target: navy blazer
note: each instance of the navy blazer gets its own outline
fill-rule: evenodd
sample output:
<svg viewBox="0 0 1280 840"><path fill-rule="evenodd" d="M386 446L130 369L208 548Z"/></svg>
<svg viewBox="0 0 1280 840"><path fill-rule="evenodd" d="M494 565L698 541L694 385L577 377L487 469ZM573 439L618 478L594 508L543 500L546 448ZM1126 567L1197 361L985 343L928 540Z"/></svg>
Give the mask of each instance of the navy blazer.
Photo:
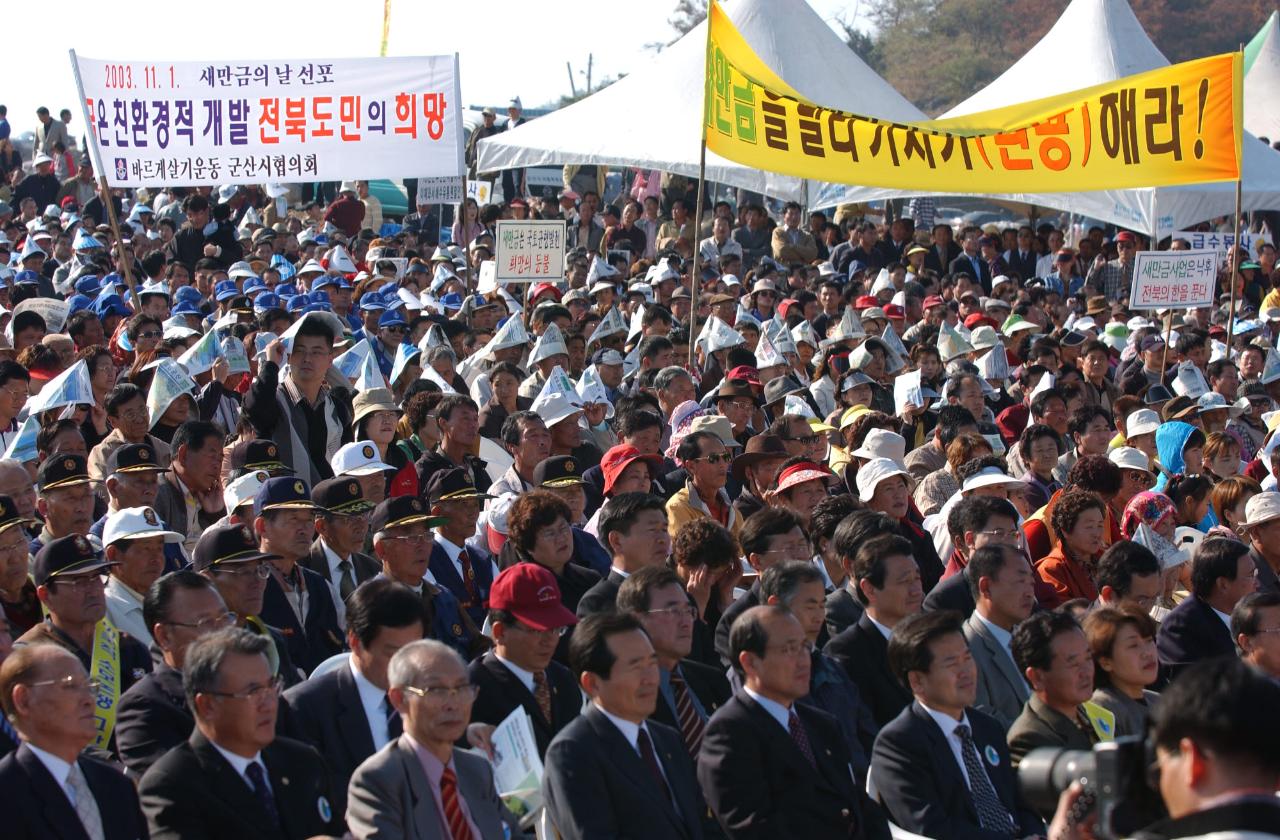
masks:
<svg viewBox="0 0 1280 840"><path fill-rule="evenodd" d="M584 838L630 838L649 840L700 840L703 836L700 820L706 808L695 774L693 763L678 732L651 720L645 723L671 794L661 788L639 755L618 729L594 704L556 736L547 751L542 789L547 810L562 840L580 840Z"/></svg>
<svg viewBox="0 0 1280 840"><path fill-rule="evenodd" d="M158 661L154 670L122 695L119 703L115 734L117 749L121 759L134 778L140 778L152 764L173 747L188 740L194 728L194 718L187 704L182 673Z"/></svg>
<svg viewBox="0 0 1280 840"><path fill-rule="evenodd" d="M6 840L88 840L88 835L62 788L28 746L24 744L0 761L0 787L5 802L2 833ZM148 831L133 784L119 771L110 765L82 754L77 760L97 804L106 840L131 840L148 837Z"/></svg>
<svg viewBox="0 0 1280 840"><path fill-rule="evenodd" d="M910 832L941 840L1006 840L1011 835L982 828L966 779L941 728L918 702L914 702L879 732L873 751L873 780L880 798L894 823ZM1019 827L1013 836L1022 837L1045 834L1044 822L1027 806L1021 795L1001 725L995 719L971 707L965 711L979 757L1000 800Z"/></svg>
<svg viewBox="0 0 1280 840"><path fill-rule="evenodd" d="M482 626L487 615L489 592L493 582L493 557L487 552L483 552L470 545L463 546L469 555L474 576L473 584L478 598L473 600L470 596L461 575L441 545L433 540L429 563L429 570L437 585L449 591L468 614L477 627Z"/></svg>
<svg viewBox="0 0 1280 840"><path fill-rule="evenodd" d="M297 563L307 594L305 623L299 622L282 586L273 574L267 581L263 599L263 606L259 619L283 633L291 661L309 675L325 659L345 649L345 637L338 625L336 608L327 581L315 572Z"/></svg>
<svg viewBox="0 0 1280 840"><path fill-rule="evenodd" d="M553 738L580 714L583 703L582 694L571 672L564 666L554 661L549 664L545 672L551 695L551 721L545 719L533 695L521 680L500 661L493 652L487 652L470 663L469 672L471 682L480 688L471 710L471 721L498 725L519 706L528 713L540 759L544 756Z"/></svg>
<svg viewBox="0 0 1280 840"><path fill-rule="evenodd" d="M862 699L869 707L877 726L884 727L912 702L912 695L900 682L889 666L887 654L887 640L865 612L854 625L829 642L822 652L838 660L858 688Z"/></svg>
<svg viewBox="0 0 1280 840"><path fill-rule="evenodd" d="M1162 671L1170 680L1190 664L1212 658L1236 655L1235 645L1228 627L1209 604L1197 596L1191 594L1163 618L1157 636L1157 649Z"/></svg>
<svg viewBox="0 0 1280 840"><path fill-rule="evenodd" d="M744 691L740 691L713 715L706 730L698 762L698 778L713 813L729 838L811 838L858 837L864 840L888 840L890 834L887 819L854 778L847 749L836 722L823 711L796 703L793 708L806 732L815 763L811 765L787 730Z"/></svg>

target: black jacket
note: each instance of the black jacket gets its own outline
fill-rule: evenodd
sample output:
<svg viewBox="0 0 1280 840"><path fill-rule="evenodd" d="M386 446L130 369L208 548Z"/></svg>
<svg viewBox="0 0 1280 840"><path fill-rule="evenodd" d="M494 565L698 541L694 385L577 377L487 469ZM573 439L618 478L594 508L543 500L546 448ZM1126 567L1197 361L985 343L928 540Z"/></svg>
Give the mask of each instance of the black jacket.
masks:
<svg viewBox="0 0 1280 840"><path fill-rule="evenodd" d="M66 794L38 757L24 744L0 761L0 787L5 805L3 835L8 840L88 840L88 836ZM97 804L106 840L132 840L148 837L148 831L133 784L115 767L82 754L77 761Z"/></svg>
<svg viewBox="0 0 1280 840"><path fill-rule="evenodd" d="M196 229L188 222L177 232L167 248L171 256L185 265L190 272L194 273L196 263L205 257L203 252L205 244L211 244L221 248L221 252L213 258L224 270L243 258L243 250L236 238L234 227L228 223L220 223L213 234L206 236L202 229Z"/></svg>
<svg viewBox="0 0 1280 840"><path fill-rule="evenodd" d="M523 708L529 716L539 756L543 757L553 738L579 715L583 705L581 692L571 672L564 666L554 661L550 663L545 672L551 695L551 721L545 719L534 696L520 679L503 664L491 650L475 660L469 666L470 681L480 688L470 714L472 721L498 725L517 708Z"/></svg>
<svg viewBox="0 0 1280 840"><path fill-rule="evenodd" d="M328 584L320 575L298 564L307 595L305 621L300 623L281 585L274 574L267 581L263 599L261 619L284 634L291 661L308 674L327 658L342 651L345 647L344 636L338 626L336 609Z"/></svg>
<svg viewBox="0 0 1280 840"><path fill-rule="evenodd" d="M618 591L626 578L612 569L608 576L594 584L586 593L582 595L575 608L576 614L580 619L596 613L614 610Z"/></svg>
<svg viewBox="0 0 1280 840"><path fill-rule="evenodd" d="M1263 796L1246 796L1232 799L1205 810L1189 814L1179 818L1164 819L1133 834L1133 840L1174 840L1178 838L1195 838L1219 832L1256 832L1257 838L1280 838L1280 804L1273 795Z"/></svg>
<svg viewBox="0 0 1280 840"><path fill-rule="evenodd" d="M759 578L757 577L748 590L725 609L715 629L714 637L715 649L720 658L723 665L727 668L732 667L732 659L729 641L730 631L732 624L736 618L752 607L762 604Z"/></svg>
<svg viewBox="0 0 1280 840"><path fill-rule="evenodd" d="M858 687L862 699L869 707L878 727L884 727L912 702L912 695L899 681L889 666L887 655L887 640L865 612L854 625L830 641L824 649L824 653L838 660Z"/></svg>
<svg viewBox="0 0 1280 840"><path fill-rule="evenodd" d="M1235 646L1230 630L1209 604L1197 596L1191 594L1164 617L1157 635L1157 647L1162 673L1171 679L1187 666L1206 659L1235 655Z"/></svg>
<svg viewBox="0 0 1280 840"><path fill-rule="evenodd" d="M825 603L825 626L830 637L834 638L856 622L866 610L862 604L847 588L842 586L826 596Z"/></svg>
<svg viewBox="0 0 1280 840"><path fill-rule="evenodd" d="M115 735L119 756L134 778L140 778L148 768L173 747L186 741L190 736L194 727L194 719L187 704L182 673L161 662L156 664L154 670L122 695L118 708Z"/></svg>

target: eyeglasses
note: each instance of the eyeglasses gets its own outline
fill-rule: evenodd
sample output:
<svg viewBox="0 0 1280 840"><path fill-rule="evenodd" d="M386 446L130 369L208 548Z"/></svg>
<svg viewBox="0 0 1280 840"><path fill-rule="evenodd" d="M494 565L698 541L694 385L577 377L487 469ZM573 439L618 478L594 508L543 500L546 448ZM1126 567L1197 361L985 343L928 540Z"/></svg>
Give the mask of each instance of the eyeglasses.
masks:
<svg viewBox="0 0 1280 840"><path fill-rule="evenodd" d="M818 435L816 434L796 437L784 438L784 440L801 443L803 445L813 445L818 439Z"/></svg>
<svg viewBox="0 0 1280 840"><path fill-rule="evenodd" d="M253 685L241 691L237 692L202 691L201 693L213 696L234 699L259 701L279 696L283 682L281 676L275 675L267 683L260 685Z"/></svg>
<svg viewBox="0 0 1280 840"><path fill-rule="evenodd" d="M157 339L162 337L163 333L160 331L148 330L138 334L138 339Z"/></svg>
<svg viewBox="0 0 1280 840"><path fill-rule="evenodd" d="M255 565L239 569L232 569L222 568L216 565L211 569L216 573L230 577L244 579L251 577L256 577L264 580L270 577L271 572L268 563L257 563Z"/></svg>
<svg viewBox="0 0 1280 840"><path fill-rule="evenodd" d="M733 460L733 456L727 452L722 453L713 453L699 457L692 460L701 460L713 465L719 463L728 463Z"/></svg>
<svg viewBox="0 0 1280 840"><path fill-rule="evenodd" d="M11 398L16 400L25 399L29 396L29 392L27 388L4 388L2 389Z"/></svg>
<svg viewBox="0 0 1280 840"><path fill-rule="evenodd" d="M208 617L193 623L170 621L162 622L170 626L192 628L204 633L230 626L235 623L237 617L235 612L227 612Z"/></svg>
<svg viewBox="0 0 1280 840"><path fill-rule="evenodd" d="M472 702L478 693L479 687L471 683L464 685L450 687L446 686L427 686L423 687L409 686L402 686L403 690L430 701L443 703L447 700L459 699L465 702Z"/></svg>
<svg viewBox="0 0 1280 840"><path fill-rule="evenodd" d="M695 618L697 615L697 609L691 604L683 605L661 609L647 610L646 614L664 616L674 618Z"/></svg>
<svg viewBox="0 0 1280 840"><path fill-rule="evenodd" d="M145 408L139 408L120 412L119 417L124 420L134 423L146 422L148 419L148 414Z"/></svg>
<svg viewBox="0 0 1280 840"><path fill-rule="evenodd" d="M1021 532L1017 530L994 529L976 532L1001 542L1008 542L1015 541L1021 538Z"/></svg>
<svg viewBox="0 0 1280 840"><path fill-rule="evenodd" d="M568 630L568 626L563 626L552 628L545 630L538 630L519 622L514 622L510 627L523 633L535 636L542 636L553 635L558 638L564 636Z"/></svg>
<svg viewBox="0 0 1280 840"><path fill-rule="evenodd" d="M383 328L390 333L403 333L407 331L407 328L403 326L391 326Z"/></svg>
<svg viewBox="0 0 1280 840"><path fill-rule="evenodd" d="M748 411L754 409L755 405L752 401L742 399L744 400L733 400L725 401L730 405L741 410Z"/></svg>

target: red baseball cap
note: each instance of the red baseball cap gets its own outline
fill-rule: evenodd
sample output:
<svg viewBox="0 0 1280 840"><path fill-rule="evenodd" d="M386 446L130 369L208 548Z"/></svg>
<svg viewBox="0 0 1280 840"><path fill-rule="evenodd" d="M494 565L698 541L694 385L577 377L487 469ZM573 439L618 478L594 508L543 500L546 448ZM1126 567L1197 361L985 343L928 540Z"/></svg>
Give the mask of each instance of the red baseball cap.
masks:
<svg viewBox="0 0 1280 840"><path fill-rule="evenodd" d="M923 302L923 309L927 310L934 307L946 305L944 300L939 295L928 295Z"/></svg>
<svg viewBox="0 0 1280 840"><path fill-rule="evenodd" d="M879 299L874 296L868 295L863 295L856 298L854 308L860 310L873 307L881 305Z"/></svg>
<svg viewBox="0 0 1280 840"><path fill-rule="evenodd" d="M551 293L558 302L562 296L561 291L553 284L544 282L534 285L530 291L529 298L530 301L536 300L538 296L544 293Z"/></svg>
<svg viewBox="0 0 1280 840"><path fill-rule="evenodd" d="M560 590L552 573L538 564L521 562L504 569L494 581L489 592L489 608L510 613L520 622L537 631L544 631L577 624L576 615L562 604Z"/></svg>
<svg viewBox="0 0 1280 840"><path fill-rule="evenodd" d="M904 307L896 304L890 304L883 307L883 310L887 318L893 320L905 320L905 311Z"/></svg>
<svg viewBox="0 0 1280 840"><path fill-rule="evenodd" d="M785 319L790 311L791 307L798 305L798 301L791 298L786 298L778 306L778 314L781 319Z"/></svg>
<svg viewBox="0 0 1280 840"><path fill-rule="evenodd" d="M630 464L638 460L644 461L649 465L651 478L657 478L660 474L663 464L662 458L656 454L650 455L645 455L639 452L635 447L628 444L620 444L613 447L605 453L601 461L601 466L604 477L604 495L609 496L617 479Z"/></svg>
<svg viewBox="0 0 1280 840"><path fill-rule="evenodd" d="M966 318L963 325L968 329L972 330L979 326L988 325L998 330L1000 325L990 318L980 313L973 313Z"/></svg>
<svg viewBox="0 0 1280 840"><path fill-rule="evenodd" d="M763 387L759 378L758 369L754 367L745 365L740 365L729 371L725 378L743 380L755 387Z"/></svg>
<svg viewBox="0 0 1280 840"><path fill-rule="evenodd" d="M1136 237L1131 231L1120 231L1115 238L1115 242L1136 242Z"/></svg>

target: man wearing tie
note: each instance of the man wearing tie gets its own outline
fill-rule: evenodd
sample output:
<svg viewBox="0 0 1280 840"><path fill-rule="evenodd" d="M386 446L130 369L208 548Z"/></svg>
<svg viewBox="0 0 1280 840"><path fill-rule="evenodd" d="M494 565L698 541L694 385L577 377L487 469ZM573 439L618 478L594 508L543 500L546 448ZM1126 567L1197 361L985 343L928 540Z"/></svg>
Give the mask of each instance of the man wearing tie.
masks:
<svg viewBox="0 0 1280 840"><path fill-rule="evenodd" d="M358 586L380 573L381 565L377 560L360 552L369 529L369 513L376 505L365 498L358 479L347 476L320 481L312 490L311 497L316 506L314 526L318 536L312 543L308 555L301 559L300 563L326 580L335 604L339 626L345 629L345 601Z"/></svg>
<svg viewBox="0 0 1280 840"><path fill-rule="evenodd" d="M180 744L151 766L140 782L139 793L152 838L191 840L230 838L241 840L290 840L341 833L340 822L335 819L325 762L314 748L288 738L278 738L275 731L281 681L269 668L266 652L270 639L231 627L198 639L188 647L184 668L184 688L197 724L188 742Z"/></svg>
<svg viewBox="0 0 1280 840"><path fill-rule="evenodd" d="M468 545L468 539L474 536L482 502L493 497L476 489L469 470L459 468L437 470L428 481L425 493L433 516L442 518L441 523L434 528L429 564L430 574L436 584L452 593L477 627L482 625L486 615L490 589L499 571L490 554L472 545Z"/></svg>
<svg viewBox="0 0 1280 840"><path fill-rule="evenodd" d="M640 622L633 615L609 612L588 615L577 627L570 641L570 660L580 684L591 700L589 708L554 739L546 754L542 791L549 817L563 840L593 837L699 840L703 837L701 820L706 808L695 777L693 763L678 731L650 720L659 697L659 667L656 654Z"/></svg>
<svg viewBox="0 0 1280 840"><path fill-rule="evenodd" d="M896 627L889 643L889 659L898 678L911 689L915 701L882 730L876 741L872 761L872 781L895 824L919 835L956 840L994 840L1045 835L1044 823L1023 803L1005 740L1003 727L993 718L971 707L977 695L977 669L964 637L959 613L943 611L911 615Z"/></svg>
<svg viewBox="0 0 1280 840"><path fill-rule="evenodd" d="M96 729L93 710L96 688L76 656L56 645L42 644L17 647L0 668L0 706L4 714L0 728L12 736L20 733L21 745L0 762L0 789L5 797L3 836L9 840L129 840L146 836L147 829L132 784L115 768L81 753L95 739Z"/></svg>
<svg viewBox="0 0 1280 840"><path fill-rule="evenodd" d="M395 837L410 840L484 840L503 837L505 822L515 836L520 833L515 820L497 796L492 768L485 758L455 747L468 725L476 688L469 679L464 661L451 647L434 640L417 640L400 649L391 659L387 669L390 699L403 720L403 732L355 770L348 790L347 821L353 837Z"/></svg>
<svg viewBox="0 0 1280 840"><path fill-rule="evenodd" d="M346 808L345 793L353 771L366 759L402 734L402 722L388 695L387 667L392 656L401 648L424 637L424 617L421 599L409 588L382 577L357 588L348 601L347 642L351 650L349 662L291 688L283 697L287 708L285 732L316 747L324 757L329 773L331 790L337 792L333 806L336 817L340 820Z"/></svg>

